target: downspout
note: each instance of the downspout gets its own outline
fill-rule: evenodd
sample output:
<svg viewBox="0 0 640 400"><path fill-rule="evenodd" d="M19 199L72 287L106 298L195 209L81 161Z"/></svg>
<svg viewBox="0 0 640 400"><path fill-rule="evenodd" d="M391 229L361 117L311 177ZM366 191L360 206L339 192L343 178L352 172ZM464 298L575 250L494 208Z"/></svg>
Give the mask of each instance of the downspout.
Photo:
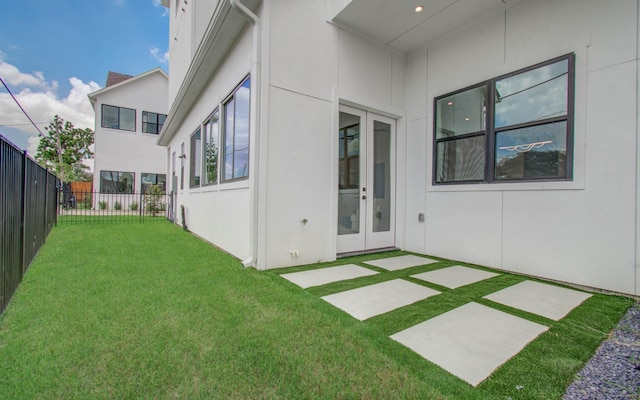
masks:
<svg viewBox="0 0 640 400"><path fill-rule="evenodd" d="M253 60L251 68L251 96L253 100L251 111L250 124L253 128L252 132L253 144L250 148L250 170L249 172L251 181L250 188L250 211L249 215L250 219L250 256L246 260L242 261L243 267L255 267L257 263L258 247L258 188L259 184L258 169L258 161L260 152L259 147L260 115L261 59L261 43L260 20L254 13L238 0L229 0L233 9L245 17L253 26Z"/></svg>

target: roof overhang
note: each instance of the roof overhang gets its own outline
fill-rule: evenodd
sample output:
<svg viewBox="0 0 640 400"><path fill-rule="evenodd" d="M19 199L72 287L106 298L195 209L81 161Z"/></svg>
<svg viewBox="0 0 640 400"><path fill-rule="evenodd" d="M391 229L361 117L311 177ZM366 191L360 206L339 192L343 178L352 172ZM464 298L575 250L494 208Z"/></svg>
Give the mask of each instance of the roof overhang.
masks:
<svg viewBox="0 0 640 400"><path fill-rule="evenodd" d="M382 43L405 53L409 53L422 47L436 39L456 32L474 22L497 14L518 3L523 0L363 0L330 0L332 8L329 16L330 20L338 25L361 33L377 42ZM417 5L422 7L422 12L416 12Z"/></svg>
<svg viewBox="0 0 640 400"><path fill-rule="evenodd" d="M233 10L229 0L219 0L203 38L192 60L184 79L170 108L168 116L156 143L163 146L168 145L193 106L201 95L210 80L222 63L238 37L248 24L247 19L239 13ZM260 3L260 0L243 0L243 4L254 11Z"/></svg>

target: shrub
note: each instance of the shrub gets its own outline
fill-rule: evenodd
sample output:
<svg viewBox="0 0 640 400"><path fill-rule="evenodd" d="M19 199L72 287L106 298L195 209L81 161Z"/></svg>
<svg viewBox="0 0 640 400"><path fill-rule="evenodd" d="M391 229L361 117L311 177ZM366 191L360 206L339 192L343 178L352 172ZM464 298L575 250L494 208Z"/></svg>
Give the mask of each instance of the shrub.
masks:
<svg viewBox="0 0 640 400"><path fill-rule="evenodd" d="M114 206L114 210L120 210L122 209L122 205L121 205L120 201L115 201Z"/></svg>
<svg viewBox="0 0 640 400"><path fill-rule="evenodd" d="M107 207L108 203L105 201L99 201L99 206L100 210L105 210Z"/></svg>
<svg viewBox="0 0 640 400"><path fill-rule="evenodd" d="M138 203L134 201L129 204L129 207L131 211L136 211L138 208Z"/></svg>
<svg viewBox="0 0 640 400"><path fill-rule="evenodd" d="M164 194L162 190L159 185L151 185L147 190L144 197L145 207L146 211L155 217L159 212L164 211L165 207L164 203L162 202Z"/></svg>

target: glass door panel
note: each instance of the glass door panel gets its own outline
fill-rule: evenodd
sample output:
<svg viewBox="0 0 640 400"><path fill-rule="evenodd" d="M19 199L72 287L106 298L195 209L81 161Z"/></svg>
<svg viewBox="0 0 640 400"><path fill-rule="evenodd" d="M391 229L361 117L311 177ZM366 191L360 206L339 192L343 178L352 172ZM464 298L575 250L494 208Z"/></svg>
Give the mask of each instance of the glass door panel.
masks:
<svg viewBox="0 0 640 400"><path fill-rule="evenodd" d="M338 211L338 235L348 235L360 233L360 198L359 194L360 182L360 140L361 120L360 116L351 114L344 112L340 112L339 125L340 123L339 136L339 188Z"/></svg>
<svg viewBox="0 0 640 400"><path fill-rule="evenodd" d="M391 168L390 164L391 160L391 126L390 124L374 120L373 161L373 200L373 206L371 209L373 219L372 232L386 232L390 230L391 214L390 216L391 204Z"/></svg>

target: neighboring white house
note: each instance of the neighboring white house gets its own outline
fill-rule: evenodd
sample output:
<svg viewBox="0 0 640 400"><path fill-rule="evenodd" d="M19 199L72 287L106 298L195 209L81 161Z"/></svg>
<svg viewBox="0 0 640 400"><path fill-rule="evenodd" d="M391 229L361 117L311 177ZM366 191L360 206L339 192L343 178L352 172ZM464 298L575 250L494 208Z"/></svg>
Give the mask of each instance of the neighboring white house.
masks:
<svg viewBox="0 0 640 400"><path fill-rule="evenodd" d="M168 90L168 77L159 67L136 76L132 76L109 72L106 87L88 95L95 112L95 131L94 190L102 195L144 193L149 185L159 185L166 191L167 149L156 145L156 141L165 121L168 108L167 96ZM135 195L130 198L122 197L126 201L137 201ZM110 209L114 204L109 204Z"/></svg>
<svg viewBox="0 0 640 400"><path fill-rule="evenodd" d="M637 0L378 0L163 0L170 13L170 45L169 115L157 143L169 147L169 171L190 230L261 270L333 260L340 254L395 248L624 293L640 294L640 176L638 172L639 58L639 13Z"/></svg>

